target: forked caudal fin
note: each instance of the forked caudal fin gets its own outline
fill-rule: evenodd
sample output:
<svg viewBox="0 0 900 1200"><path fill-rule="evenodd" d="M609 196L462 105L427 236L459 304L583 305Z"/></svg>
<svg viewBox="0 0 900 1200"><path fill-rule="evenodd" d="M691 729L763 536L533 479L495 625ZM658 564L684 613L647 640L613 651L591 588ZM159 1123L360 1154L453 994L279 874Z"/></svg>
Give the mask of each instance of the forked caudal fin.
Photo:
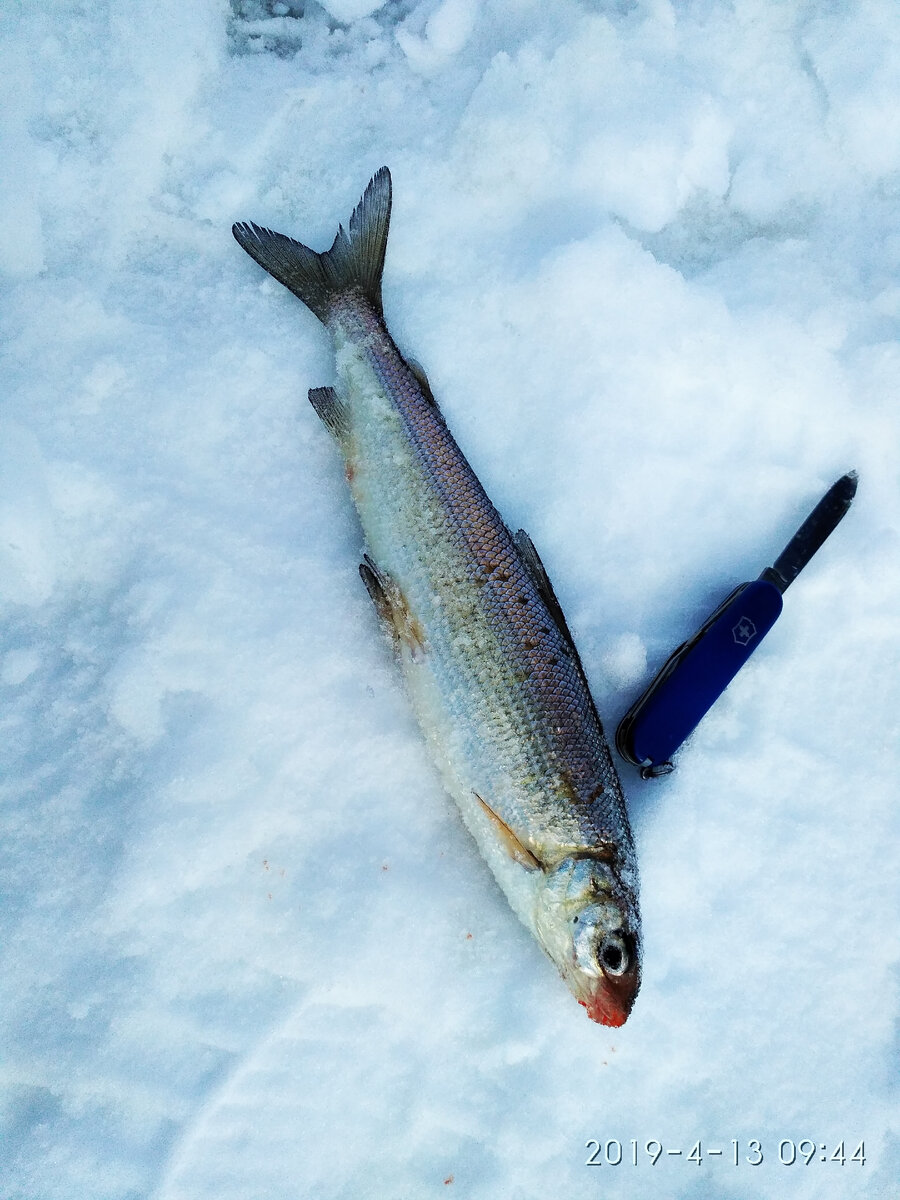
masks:
<svg viewBox="0 0 900 1200"><path fill-rule="evenodd" d="M330 249L321 254L286 236L247 222L234 224L232 232L237 241L256 262L303 301L319 319L325 322L334 298L358 288L381 314L381 281L391 209L391 176L386 166L376 172L351 216L347 231L341 225Z"/></svg>

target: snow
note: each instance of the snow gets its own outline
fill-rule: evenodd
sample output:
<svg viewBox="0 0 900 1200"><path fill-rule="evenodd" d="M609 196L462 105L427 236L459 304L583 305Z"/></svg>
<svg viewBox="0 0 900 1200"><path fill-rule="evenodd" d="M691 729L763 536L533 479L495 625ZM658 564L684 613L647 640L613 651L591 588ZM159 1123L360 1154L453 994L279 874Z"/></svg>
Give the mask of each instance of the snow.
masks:
<svg viewBox="0 0 900 1200"><path fill-rule="evenodd" d="M0 421L1 1193L5 1200L413 1197L873 1197L894 1195L900 1164L898 1087L898 603L898 139L900 14L890 0L840 4L634 0L341 2L51 0L13 6L0 23L1 269L5 385ZM856 466L861 489L850 515L789 592L780 622L663 780L643 783L623 764L642 870L646 977L631 1019L620 1031L591 1025L498 891L431 768L355 568L362 550L336 453L304 397L334 376L322 327L235 246L229 224L247 218L325 246L382 162L394 173L395 205L383 294L393 335L424 365L450 424L508 523L528 529L556 582L609 732L657 666L734 585L767 565L831 481ZM623 1164L586 1167L589 1138L623 1143ZM812 1164L780 1165L779 1142L816 1142ZM867 1164L818 1160L843 1140L848 1157L864 1138ZM643 1145L653 1137L666 1148L654 1167Z"/></svg>

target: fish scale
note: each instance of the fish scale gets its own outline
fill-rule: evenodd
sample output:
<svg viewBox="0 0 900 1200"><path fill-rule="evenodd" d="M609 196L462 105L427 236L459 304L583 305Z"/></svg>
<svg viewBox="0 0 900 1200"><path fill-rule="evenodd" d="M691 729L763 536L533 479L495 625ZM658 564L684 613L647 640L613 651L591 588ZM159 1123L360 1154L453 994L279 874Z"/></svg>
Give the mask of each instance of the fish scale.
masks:
<svg viewBox="0 0 900 1200"><path fill-rule="evenodd" d="M336 351L337 386L313 390L309 396L340 447L369 553L360 571L396 649L413 707L446 786L515 911L533 931L591 1017L609 1024L622 1024L633 1002L640 979L640 931L634 846L618 776L573 642L547 576L526 534L512 535L466 461L421 375L400 354L383 321L380 285L390 206L390 177L384 168L374 178L349 223L324 255L255 225L235 226L237 240L263 266L302 299L330 330Z"/></svg>

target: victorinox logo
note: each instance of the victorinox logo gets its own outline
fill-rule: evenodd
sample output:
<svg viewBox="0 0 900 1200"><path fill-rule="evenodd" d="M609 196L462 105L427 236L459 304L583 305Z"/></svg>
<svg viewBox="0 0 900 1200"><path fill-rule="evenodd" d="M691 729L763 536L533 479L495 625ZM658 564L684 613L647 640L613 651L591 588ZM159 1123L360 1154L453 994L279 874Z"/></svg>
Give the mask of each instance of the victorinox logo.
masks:
<svg viewBox="0 0 900 1200"><path fill-rule="evenodd" d="M757 635L757 630L753 622L748 618L742 616L732 629L733 638L738 645L745 646Z"/></svg>

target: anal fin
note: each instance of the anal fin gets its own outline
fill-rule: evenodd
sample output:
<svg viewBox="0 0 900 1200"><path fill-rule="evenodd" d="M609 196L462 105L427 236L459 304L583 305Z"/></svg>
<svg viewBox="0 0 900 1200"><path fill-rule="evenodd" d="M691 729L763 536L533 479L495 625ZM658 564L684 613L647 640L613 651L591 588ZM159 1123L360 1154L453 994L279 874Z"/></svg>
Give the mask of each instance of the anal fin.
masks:
<svg viewBox="0 0 900 1200"><path fill-rule="evenodd" d="M511 858L530 871L543 870L543 866L539 859L525 846L512 830L502 819L482 798L478 793L473 792L485 814L492 823L503 847Z"/></svg>
<svg viewBox="0 0 900 1200"><path fill-rule="evenodd" d="M339 440L346 435L349 430L349 415L346 406L339 398L334 388L329 386L310 389L308 393L309 400L315 412L335 438Z"/></svg>

